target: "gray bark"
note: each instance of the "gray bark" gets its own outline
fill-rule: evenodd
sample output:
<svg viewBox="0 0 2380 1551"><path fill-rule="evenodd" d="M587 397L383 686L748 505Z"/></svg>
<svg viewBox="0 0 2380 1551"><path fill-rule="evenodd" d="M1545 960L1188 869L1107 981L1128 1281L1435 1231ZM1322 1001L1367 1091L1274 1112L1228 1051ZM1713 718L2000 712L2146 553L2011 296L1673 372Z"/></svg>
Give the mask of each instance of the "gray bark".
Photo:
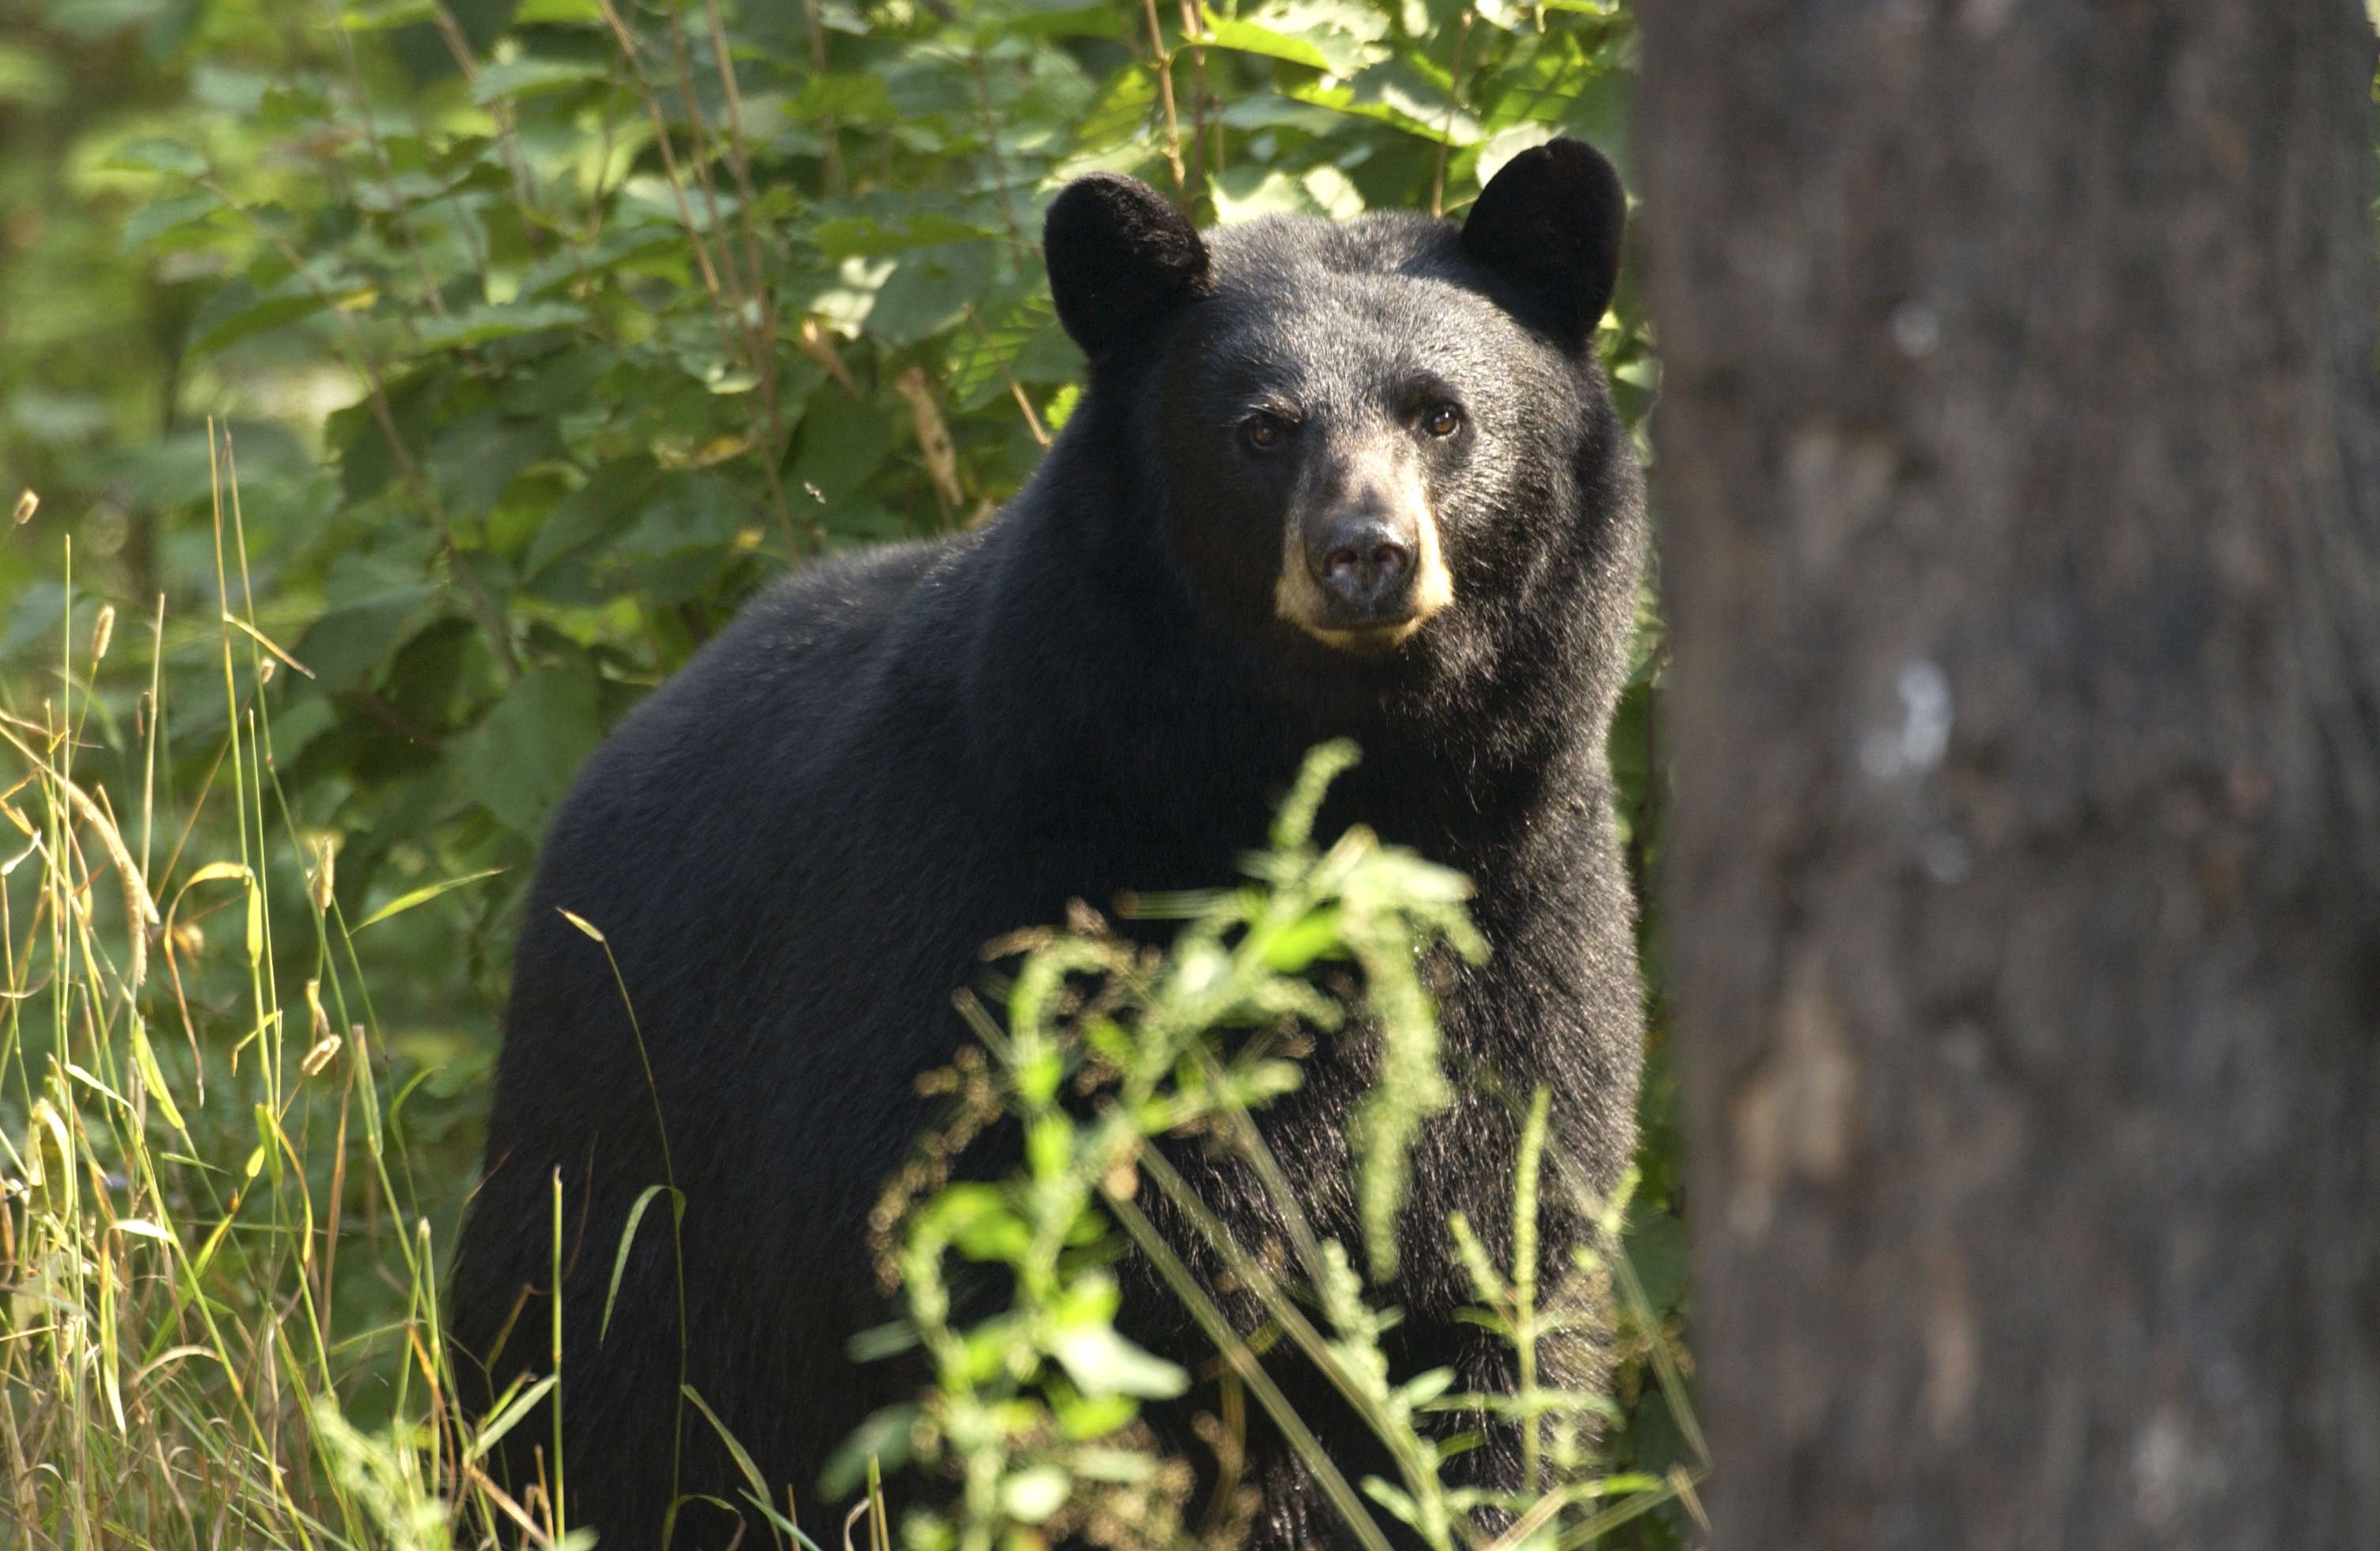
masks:
<svg viewBox="0 0 2380 1551"><path fill-rule="evenodd" d="M1673 658L1667 733L1678 794L1665 873L1693 1158L1701 1402L1717 1464L1707 1497L1720 1547L2319 1547L2380 1546L2380 425L2369 190L2374 33L2356 0L1647 0L1639 139L1652 291L1668 373L1655 433Z"/></svg>

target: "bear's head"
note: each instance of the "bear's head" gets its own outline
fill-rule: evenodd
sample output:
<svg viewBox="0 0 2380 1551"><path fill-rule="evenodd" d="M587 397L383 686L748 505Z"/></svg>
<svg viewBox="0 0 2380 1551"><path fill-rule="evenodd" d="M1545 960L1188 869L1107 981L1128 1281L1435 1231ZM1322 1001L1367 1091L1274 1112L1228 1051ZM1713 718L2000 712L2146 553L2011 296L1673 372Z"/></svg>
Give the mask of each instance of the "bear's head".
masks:
<svg viewBox="0 0 2380 1551"><path fill-rule="evenodd" d="M1129 522L1152 524L1201 612L1294 673L1403 677L1491 666L1534 612L1577 614L1583 600L1624 615L1641 541L1638 479L1592 346L1617 281L1627 201L1611 164L1582 141L1559 139L1519 154L1496 174L1461 224L1408 212L1372 213L1346 222L1281 215L1200 234L1161 193L1131 177L1094 174L1064 188L1047 212L1045 256L1060 319L1092 363L1090 395L1103 445L1128 444L1135 470ZM1582 626L1604 645L1624 634L1624 622L1536 621L1575 648Z"/></svg>

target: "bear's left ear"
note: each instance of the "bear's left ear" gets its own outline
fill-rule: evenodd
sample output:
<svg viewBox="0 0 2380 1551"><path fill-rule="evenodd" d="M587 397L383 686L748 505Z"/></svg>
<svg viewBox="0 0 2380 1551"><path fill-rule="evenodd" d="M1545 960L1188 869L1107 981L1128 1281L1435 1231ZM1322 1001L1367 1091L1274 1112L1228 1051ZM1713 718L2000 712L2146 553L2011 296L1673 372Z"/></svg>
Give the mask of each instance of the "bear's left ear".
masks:
<svg viewBox="0 0 2380 1551"><path fill-rule="evenodd" d="M1128 342L1141 337L1177 309L1206 291L1208 278L1208 250L1189 221L1160 192L1135 178L1095 172L1065 186L1045 216L1043 252L1056 309L1065 329L1094 364L1101 363Z"/></svg>
<svg viewBox="0 0 2380 1551"><path fill-rule="evenodd" d="M1583 348L1590 340L1616 291L1626 217L1626 194L1615 168L1601 153L1584 141L1563 137L1519 153L1496 173L1475 203L1462 230L1461 243L1471 258L1535 292L1567 348Z"/></svg>

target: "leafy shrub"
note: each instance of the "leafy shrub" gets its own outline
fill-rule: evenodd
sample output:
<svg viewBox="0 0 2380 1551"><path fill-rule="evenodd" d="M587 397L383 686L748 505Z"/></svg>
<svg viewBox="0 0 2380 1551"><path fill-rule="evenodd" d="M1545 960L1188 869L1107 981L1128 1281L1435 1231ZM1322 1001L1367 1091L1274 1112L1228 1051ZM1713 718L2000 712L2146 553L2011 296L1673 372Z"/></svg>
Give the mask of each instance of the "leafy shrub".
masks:
<svg viewBox="0 0 2380 1551"><path fill-rule="evenodd" d="M1403 1198L1405 1155L1426 1116L1447 1104L1433 1009L1416 966L1431 948L1484 955L1463 905L1468 881L1354 829L1323 852L1308 837L1326 783L1356 757L1343 743L1312 754L1245 887L1180 903L1190 919L1165 954L1117 938L1086 910L1069 930L1022 934L1005 946L1030 950L1008 994L1005 1032L977 1011L981 1044L932 1084L961 1096L953 1120L892 1190L880 1218L903 1222L895 1264L907 1317L859 1344L880 1353L923 1344L937 1381L921 1403L883 1412L846 1446L840 1466L846 1490L871 1452L919 1453L961 1484L953 1508L913 1509L902 1538L918 1551L985 1551L1023 1531L1081 1535L1106 1546L1166 1546L1184 1540L1188 1470L1129 1430L1137 1400L1181 1395L1189 1376L1116 1333L1118 1226L1222 1355L1228 1393L1252 1395L1312 1472L1361 1545L1388 1551L1366 1496L1437 1548L1579 1545L1691 1488L1687 1472L1613 1472L1594 1436L1620 1413L1606 1397L1539 1386L1536 1350L1549 1337L1609 1330L1621 1308L1637 1328L1657 1319L1618 1246L1627 1199L1589 1202L1603 1246L1579 1245L1559 1292L1540 1302L1536 1226L1545 1157L1547 1094L1535 1095L1516 1161L1513 1264L1498 1268L1458 1216L1453 1223L1480 1304L1474 1316L1514 1347L1521 1383L1511 1395L1452 1394L1450 1370L1395 1375L1378 1339L1395 1315L1369 1302L1359 1258L1382 1273ZM1358 967L1382 1048L1381 1076L1354 1119L1366 1256L1316 1234L1250 1116L1301 1080L1294 1054L1307 1031L1337 1032L1348 1012L1302 975L1319 957L1345 955ZM1347 1483L1203 1283L1137 1203L1146 1183L1263 1309L1268 1327L1326 1374L1396 1460L1401 1479ZM1155 1145L1161 1137L1204 1134L1251 1165L1298 1254L1293 1267L1276 1268L1235 1236ZM1522 1427L1526 1489L1513 1496L1447 1484L1440 1466L1476 1439L1441 1424L1449 1415ZM1022 1125L1025 1162L1002 1182L942 1180L965 1140L1000 1114ZM1233 1480L1242 1437L1211 1415L1203 1429L1223 1469L1199 1538L1230 1545L1255 1505ZM1007 1272L1008 1305L961 1327L945 1268L953 1254ZM1669 1400L1685 1416L1679 1374L1659 1369Z"/></svg>

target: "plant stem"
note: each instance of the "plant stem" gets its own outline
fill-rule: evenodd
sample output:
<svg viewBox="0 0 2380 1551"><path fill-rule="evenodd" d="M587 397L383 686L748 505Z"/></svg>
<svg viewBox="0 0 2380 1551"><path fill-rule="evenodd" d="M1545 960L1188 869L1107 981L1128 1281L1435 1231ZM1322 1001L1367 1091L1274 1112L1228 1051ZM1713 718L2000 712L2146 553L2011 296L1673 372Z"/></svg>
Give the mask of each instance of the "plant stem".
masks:
<svg viewBox="0 0 2380 1551"><path fill-rule="evenodd" d="M1463 61L1468 33L1475 18L1475 13L1466 8L1460 19L1450 75L1449 99L1444 125L1436 154L1430 209L1433 217L1442 216L1445 176L1453 124L1460 104Z"/></svg>
<svg viewBox="0 0 2380 1551"><path fill-rule="evenodd" d="M1172 57L1165 48L1154 0L1141 0L1166 127L1166 151L1177 203L1189 216L1191 198L1181 151L1179 123L1171 72Z"/></svg>

